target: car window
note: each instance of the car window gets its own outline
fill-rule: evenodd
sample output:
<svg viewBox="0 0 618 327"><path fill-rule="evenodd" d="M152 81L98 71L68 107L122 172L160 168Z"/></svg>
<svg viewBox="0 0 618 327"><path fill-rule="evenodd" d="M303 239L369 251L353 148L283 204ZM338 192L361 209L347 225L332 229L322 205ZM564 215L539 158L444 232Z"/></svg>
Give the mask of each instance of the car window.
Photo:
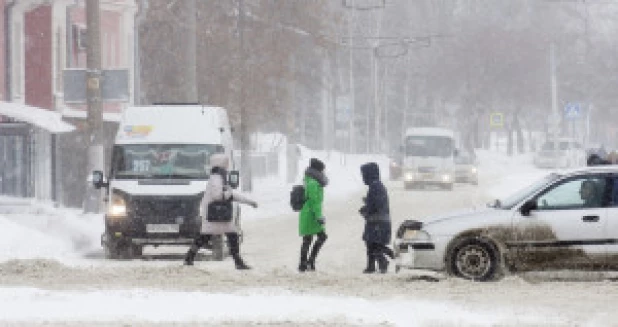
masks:
<svg viewBox="0 0 618 327"><path fill-rule="evenodd" d="M561 183L542 193L537 199L538 210L553 210L572 209L597 208L603 206L603 196L606 182L605 178L596 176L592 177L586 177L571 179Z"/></svg>

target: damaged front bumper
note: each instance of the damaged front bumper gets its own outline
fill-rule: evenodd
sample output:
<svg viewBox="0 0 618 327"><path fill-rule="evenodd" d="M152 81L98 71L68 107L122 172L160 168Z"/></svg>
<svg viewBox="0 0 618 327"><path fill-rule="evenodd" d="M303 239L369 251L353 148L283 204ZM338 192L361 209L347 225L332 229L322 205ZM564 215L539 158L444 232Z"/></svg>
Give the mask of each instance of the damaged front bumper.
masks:
<svg viewBox="0 0 618 327"><path fill-rule="evenodd" d="M396 271L398 271L402 268L411 269L427 269L426 265L422 262L426 262L428 257L435 256L434 249L435 251L435 245L430 242L413 242L397 239L394 245Z"/></svg>

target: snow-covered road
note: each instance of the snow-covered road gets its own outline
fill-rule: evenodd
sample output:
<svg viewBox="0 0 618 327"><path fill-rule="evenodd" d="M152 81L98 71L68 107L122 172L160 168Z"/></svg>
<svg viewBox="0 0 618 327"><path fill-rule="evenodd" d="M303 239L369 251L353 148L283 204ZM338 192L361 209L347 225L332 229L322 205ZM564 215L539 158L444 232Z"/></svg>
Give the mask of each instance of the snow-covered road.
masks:
<svg viewBox="0 0 618 327"><path fill-rule="evenodd" d="M0 215L0 225L13 234L0 238L1 252L8 248L0 260L0 324L57 326L110 325L166 326L171 325L194 326L344 326L348 325L411 326L603 326L618 325L616 282L606 273L508 276L499 282L477 283L451 278L426 279L411 271L381 275L365 275L361 273L365 263L364 246L361 240L362 221L357 212L361 202L362 186L329 200L326 206L328 239L317 262L317 272L300 274L296 271L300 242L297 232L297 214L281 210L275 215L250 218L244 223L245 237L241 252L254 269L247 272L236 271L228 258L222 262L209 261L207 255L193 267L181 266L183 249L177 249L177 255L149 256L145 260L106 261L97 243L101 227L97 217L64 217L50 208L24 214ZM522 166L517 162L500 162L501 158L483 158L492 168L483 170L480 186L458 185L453 191L427 190L404 191L400 182L388 182L395 227L403 219L418 219L442 212L485 203L493 196L506 193L545 173L531 168L512 168ZM40 241L34 238L31 250L23 250L29 244L19 237L24 229L39 231ZM63 229L49 221L67 225ZM62 243L59 239L68 237L71 241ZM281 200L287 206L286 193ZM52 237L43 232L48 228Z"/></svg>

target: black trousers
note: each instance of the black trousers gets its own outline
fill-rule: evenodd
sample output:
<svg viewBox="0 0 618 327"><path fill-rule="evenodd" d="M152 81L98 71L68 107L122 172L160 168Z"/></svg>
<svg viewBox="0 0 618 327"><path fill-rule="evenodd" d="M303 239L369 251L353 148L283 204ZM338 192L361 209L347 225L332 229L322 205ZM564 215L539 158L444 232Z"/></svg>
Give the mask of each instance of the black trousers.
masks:
<svg viewBox="0 0 618 327"><path fill-rule="evenodd" d="M317 234L317 238L313 246L309 259L310 261L314 261L320 249L326 240L327 236L324 231ZM313 235L307 235L303 237L303 241L301 247L301 261L306 261L311 244L313 239Z"/></svg>
<svg viewBox="0 0 618 327"><path fill-rule="evenodd" d="M230 252L231 256L238 256L240 251L239 244L239 237L237 233L225 233L228 241L228 245ZM213 235L207 234L202 234L195 239L190 249L191 252L196 253L205 245L210 241Z"/></svg>
<svg viewBox="0 0 618 327"><path fill-rule="evenodd" d="M387 246L380 243L369 242L365 242L366 246L366 252L368 257L374 257L375 261L381 258L385 258L386 253L393 252Z"/></svg>

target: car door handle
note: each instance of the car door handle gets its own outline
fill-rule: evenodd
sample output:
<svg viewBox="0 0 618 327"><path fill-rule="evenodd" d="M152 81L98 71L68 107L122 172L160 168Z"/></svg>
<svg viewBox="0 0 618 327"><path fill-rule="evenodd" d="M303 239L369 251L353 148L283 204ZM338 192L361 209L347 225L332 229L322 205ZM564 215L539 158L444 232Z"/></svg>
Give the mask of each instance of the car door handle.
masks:
<svg viewBox="0 0 618 327"><path fill-rule="evenodd" d="M585 222L598 222L599 220L599 216L593 215L589 215L587 216L583 216L582 220Z"/></svg>

